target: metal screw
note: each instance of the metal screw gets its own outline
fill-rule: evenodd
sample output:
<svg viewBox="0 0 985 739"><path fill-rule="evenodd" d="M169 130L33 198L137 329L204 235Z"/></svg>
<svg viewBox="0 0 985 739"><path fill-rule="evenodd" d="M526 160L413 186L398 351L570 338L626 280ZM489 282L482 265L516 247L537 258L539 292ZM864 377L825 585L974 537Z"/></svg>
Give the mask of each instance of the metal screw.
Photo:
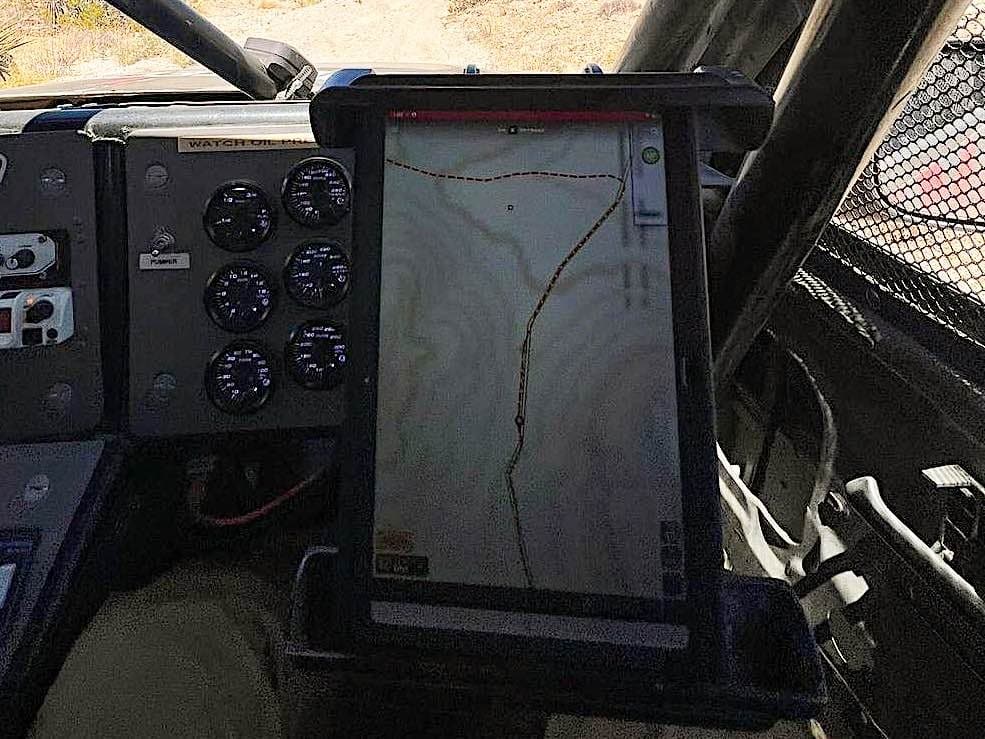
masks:
<svg viewBox="0 0 985 739"><path fill-rule="evenodd" d="M50 480L48 476L44 474L39 474L32 477L25 485L23 492L23 498L26 503L31 504L38 502L46 496L50 489Z"/></svg>
<svg viewBox="0 0 985 739"><path fill-rule="evenodd" d="M56 383L50 387L43 401L44 409L50 414L61 416L67 414L71 405L73 394L73 390L71 386L66 383Z"/></svg>

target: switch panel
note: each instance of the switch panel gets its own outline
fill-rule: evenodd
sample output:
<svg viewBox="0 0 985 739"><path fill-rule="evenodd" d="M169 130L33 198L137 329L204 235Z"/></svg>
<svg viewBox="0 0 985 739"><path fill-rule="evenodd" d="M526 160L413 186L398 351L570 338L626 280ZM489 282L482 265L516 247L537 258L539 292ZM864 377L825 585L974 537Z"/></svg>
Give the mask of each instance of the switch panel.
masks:
<svg viewBox="0 0 985 739"><path fill-rule="evenodd" d="M72 289L65 287L38 290L10 291L0 293L0 350L19 349L23 347L61 344L71 338L74 332Z"/></svg>
<svg viewBox="0 0 985 739"><path fill-rule="evenodd" d="M0 424L0 443L58 437L76 437L91 432L101 422L104 411L97 240L96 236L93 151L91 141L74 127L70 130L32 131L0 135L0 158L6 166L0 185L0 403L5 421Z"/></svg>
<svg viewBox="0 0 985 739"><path fill-rule="evenodd" d="M38 233L24 233L22 234L0 234L0 285L5 278L14 277L25 277L42 275L56 264L56 244L49 235Z"/></svg>

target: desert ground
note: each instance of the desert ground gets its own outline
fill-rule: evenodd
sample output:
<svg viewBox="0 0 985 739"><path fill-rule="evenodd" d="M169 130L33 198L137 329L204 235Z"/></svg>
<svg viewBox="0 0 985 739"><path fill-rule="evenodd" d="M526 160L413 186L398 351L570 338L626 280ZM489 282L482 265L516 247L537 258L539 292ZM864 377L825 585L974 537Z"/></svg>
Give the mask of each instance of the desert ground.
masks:
<svg viewBox="0 0 985 739"><path fill-rule="evenodd" d="M289 42L319 66L371 64L440 64L461 67L471 63L486 71L574 71L593 61L611 70L642 4L639 0L321 0L192 0L190 4L240 44L252 35ZM125 18L100 0L0 0L0 77L0 88L48 81L162 71L195 63Z"/></svg>

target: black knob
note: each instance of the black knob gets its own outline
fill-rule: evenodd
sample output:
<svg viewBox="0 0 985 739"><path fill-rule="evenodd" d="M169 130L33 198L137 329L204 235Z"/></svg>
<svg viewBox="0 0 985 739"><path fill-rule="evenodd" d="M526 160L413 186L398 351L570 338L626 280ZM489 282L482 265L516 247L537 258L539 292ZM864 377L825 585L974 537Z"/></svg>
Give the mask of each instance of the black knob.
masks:
<svg viewBox="0 0 985 739"><path fill-rule="evenodd" d="M13 270L25 269L33 265L36 259L36 255L32 250L24 248L17 251L7 259L7 265L8 269Z"/></svg>
<svg viewBox="0 0 985 739"><path fill-rule="evenodd" d="M39 300L32 306L25 311L25 319L27 323L35 324L40 323L51 317L54 311L54 306L49 300Z"/></svg>

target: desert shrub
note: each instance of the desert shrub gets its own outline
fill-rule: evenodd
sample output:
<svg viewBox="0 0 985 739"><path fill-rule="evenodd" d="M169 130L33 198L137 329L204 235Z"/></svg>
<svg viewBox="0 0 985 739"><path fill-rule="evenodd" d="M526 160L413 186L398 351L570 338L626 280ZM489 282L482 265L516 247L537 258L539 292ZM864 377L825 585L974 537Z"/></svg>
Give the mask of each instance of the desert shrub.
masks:
<svg viewBox="0 0 985 739"><path fill-rule="evenodd" d="M102 0L47 0L47 14L51 21L58 25L66 25L91 30L111 29L123 26L126 21L125 16L113 7Z"/></svg>
<svg viewBox="0 0 985 739"><path fill-rule="evenodd" d="M189 58L163 40L133 23L126 33L120 34L107 49L108 54L122 65L127 66L146 59L163 57L180 66L185 66L192 62Z"/></svg>
<svg viewBox="0 0 985 739"><path fill-rule="evenodd" d="M489 0L449 0L448 5L448 13L451 14L462 12L489 2Z"/></svg>
<svg viewBox="0 0 985 739"><path fill-rule="evenodd" d="M640 8L640 4L634 0L608 0L601 5L598 13L605 18L609 18L613 16L637 11Z"/></svg>
<svg viewBox="0 0 985 739"><path fill-rule="evenodd" d="M31 39L30 43L26 44L24 50L16 56L9 82L15 86L54 79L63 76L72 66L103 45L102 35L80 29L66 29L65 31Z"/></svg>
<svg viewBox="0 0 985 739"><path fill-rule="evenodd" d="M0 81L8 79L11 75L13 71L13 59L12 52L26 43L25 39L18 24L11 21L0 25Z"/></svg>

